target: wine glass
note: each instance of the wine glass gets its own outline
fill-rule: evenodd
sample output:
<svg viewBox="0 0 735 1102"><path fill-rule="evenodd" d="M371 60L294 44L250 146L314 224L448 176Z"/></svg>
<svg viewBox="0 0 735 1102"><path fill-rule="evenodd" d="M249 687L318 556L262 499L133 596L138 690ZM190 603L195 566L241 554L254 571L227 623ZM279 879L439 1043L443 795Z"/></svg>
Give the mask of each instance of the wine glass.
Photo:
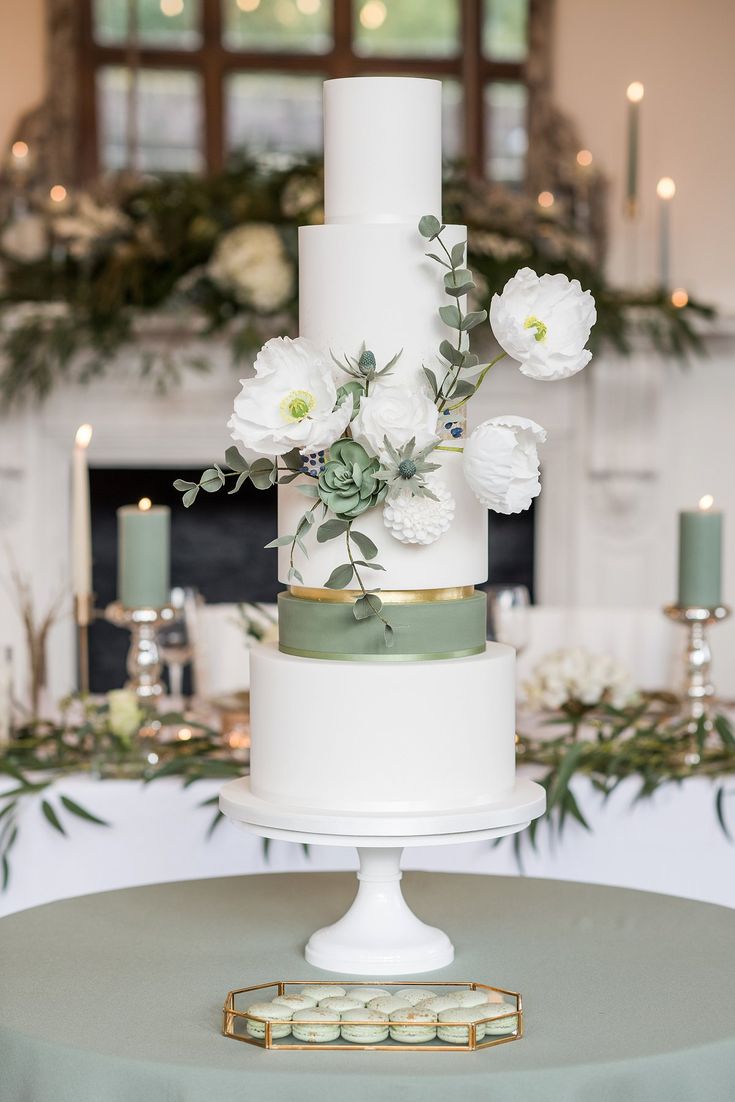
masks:
<svg viewBox="0 0 735 1102"><path fill-rule="evenodd" d="M529 643L530 633L530 593L525 585L491 585L486 588L488 599L488 624L490 636L496 641L512 646L519 655Z"/></svg>
<svg viewBox="0 0 735 1102"><path fill-rule="evenodd" d="M172 706L182 708L184 704L183 686L184 668L193 659L194 647L193 616L196 609L197 598L196 591L190 588L176 587L171 590L170 604L175 610L174 618L162 626L157 633L157 640L161 657L168 669L169 691Z"/></svg>

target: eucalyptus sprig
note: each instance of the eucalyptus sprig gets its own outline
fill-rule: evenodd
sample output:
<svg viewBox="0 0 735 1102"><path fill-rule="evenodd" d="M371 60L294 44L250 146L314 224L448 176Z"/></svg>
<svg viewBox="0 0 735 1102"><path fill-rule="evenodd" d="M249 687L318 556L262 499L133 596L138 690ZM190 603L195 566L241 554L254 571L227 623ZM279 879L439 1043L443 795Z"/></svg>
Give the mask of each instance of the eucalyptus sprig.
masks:
<svg viewBox="0 0 735 1102"><path fill-rule="evenodd" d="M444 374L440 381L432 369L424 365L423 369L438 409L443 412L458 408L474 395L492 366L505 356L504 352L490 363L484 365L476 381L472 383L461 374L479 368L479 357L467 349L467 334L487 319L487 310L463 311L461 299L476 288L471 271L465 266L466 244L462 240L448 249L441 236L446 228L434 215L424 215L419 222L419 233L430 242L436 242L445 258L433 252L425 254L447 270L444 279L444 292L454 301L439 308L439 315L444 324L457 332L454 344L445 338L439 345L439 361Z"/></svg>
<svg viewBox="0 0 735 1102"><path fill-rule="evenodd" d="M183 479L176 479L173 484L175 489L181 492L183 505L188 508L194 504L200 490L210 493L215 493L224 487L229 479L235 478L234 486L228 491L229 495L236 494L248 479L256 489L265 490L276 484L288 484L303 472L303 459L298 449L293 449L281 457L281 462L263 457L249 463L236 446L232 444L225 453L225 466L230 469L224 470L219 464L215 463L203 472L198 482L194 483Z"/></svg>
<svg viewBox="0 0 735 1102"><path fill-rule="evenodd" d="M365 586L361 572L362 568L384 571L384 567L377 562L378 549L374 542L365 534L354 529L354 519L333 518L323 522L317 530L316 537L318 542L323 543L344 535L348 562L336 566L324 584L325 588L334 589L348 588L354 579L360 591L360 595L353 603L353 614L356 620L361 621L373 616L383 624L384 641L387 648L394 646L394 629L383 612L383 603L378 592ZM362 558L357 558L352 550L354 545Z"/></svg>

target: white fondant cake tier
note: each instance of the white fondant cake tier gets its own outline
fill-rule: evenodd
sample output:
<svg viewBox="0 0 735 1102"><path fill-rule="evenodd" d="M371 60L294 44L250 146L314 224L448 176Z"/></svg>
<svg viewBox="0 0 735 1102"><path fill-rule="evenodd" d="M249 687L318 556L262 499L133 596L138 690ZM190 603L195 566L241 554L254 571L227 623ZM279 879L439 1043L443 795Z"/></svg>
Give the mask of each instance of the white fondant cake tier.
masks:
<svg viewBox="0 0 735 1102"><path fill-rule="evenodd" d="M327 223L417 221L424 214L441 212L441 82L421 78L363 77L331 80L324 84L325 217Z"/></svg>
<svg viewBox="0 0 735 1102"><path fill-rule="evenodd" d="M339 357L358 357L363 341L374 353L380 367L403 349L393 371L380 385L397 383L427 388L422 364L441 374L437 360L439 343L446 338L453 342L457 333L444 325L438 315L439 307L447 304L440 267L425 255L431 249L417 231L418 220L409 224L383 225L331 225L302 227L299 232L299 293L300 335ZM467 239L465 226L447 226L445 233L447 247Z"/></svg>
<svg viewBox="0 0 735 1102"><path fill-rule="evenodd" d="M482 584L487 578L488 566L487 510L478 502L463 477L461 454L435 451L430 458L435 462L441 462L443 479L456 501L455 516L450 528L434 543L425 546L401 543L390 535L383 522L381 508L369 510L355 520L355 529L369 536L379 549L378 561L386 570L378 572L363 568L365 583L385 589L430 589ZM346 560L344 539L336 539L321 544L312 539L309 543L309 558L296 551L294 560L306 587L322 587L334 568ZM306 499L297 489L298 481L278 488L278 529L281 534L294 532L305 508ZM279 547L279 581L288 584L290 547Z"/></svg>
<svg viewBox="0 0 735 1102"><path fill-rule="evenodd" d="M274 644L257 645L251 652L251 790L256 797L296 808L361 812L416 812L485 805L503 797L512 789L515 777L514 727L515 713L514 651L505 645L489 643L485 654L442 662L410 662L380 665L297 658L280 653Z"/></svg>

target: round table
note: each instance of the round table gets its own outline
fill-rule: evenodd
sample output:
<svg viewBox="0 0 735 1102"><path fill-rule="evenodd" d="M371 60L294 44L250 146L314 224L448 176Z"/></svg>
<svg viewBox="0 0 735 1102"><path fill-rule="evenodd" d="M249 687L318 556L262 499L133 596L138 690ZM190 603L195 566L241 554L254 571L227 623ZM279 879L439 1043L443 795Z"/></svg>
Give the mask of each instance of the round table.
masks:
<svg viewBox="0 0 735 1102"><path fill-rule="evenodd" d="M131 1102L238 1100L313 1102L340 1096L359 1102L383 1098L413 1102L461 1098L466 1102L685 1102L729 1099L735 1079L735 1000L730 968L735 948L735 913L722 907L626 890L561 882L407 872L404 891L413 910L439 920L457 944L456 960L429 979L474 980L522 991L527 1035L519 1042L474 1053L267 1052L221 1037L221 1008L227 989L278 979L312 979L322 974L302 962L302 941L314 927L345 911L355 887L349 873L255 876L158 885L77 898L18 913L0 921L0 1095L3 1102Z"/></svg>

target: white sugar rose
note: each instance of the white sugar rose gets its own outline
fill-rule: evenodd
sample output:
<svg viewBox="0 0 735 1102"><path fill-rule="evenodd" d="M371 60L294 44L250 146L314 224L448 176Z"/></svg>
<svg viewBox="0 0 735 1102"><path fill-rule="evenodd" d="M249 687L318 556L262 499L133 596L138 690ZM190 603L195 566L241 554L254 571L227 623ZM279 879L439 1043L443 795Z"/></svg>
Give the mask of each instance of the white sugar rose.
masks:
<svg viewBox="0 0 735 1102"><path fill-rule="evenodd" d="M520 370L526 375L537 380L554 381L570 377L585 367L593 354L585 347L596 318L595 300L589 291L582 291L579 282L560 274L538 276L530 268L522 268L506 284L502 293L493 295L489 315L493 334L503 350L520 364Z"/></svg>
<svg viewBox="0 0 735 1102"><path fill-rule="evenodd" d="M265 312L272 312L282 308L294 293L294 268L286 253L281 237L273 225L261 223L252 223L235 228L220 239L208 266L208 273L211 279L241 303Z"/></svg>
<svg viewBox="0 0 735 1102"><path fill-rule="evenodd" d="M413 391L399 385L378 386L360 401L359 411L351 426L352 436L372 455L385 460L387 453L384 442L386 438L395 449L400 450L414 437L415 451L419 451L438 437L438 410L429 397L420 391Z"/></svg>
<svg viewBox="0 0 735 1102"><path fill-rule="evenodd" d="M546 431L530 419L508 415L493 418L483 423L475 429L465 444L463 466L465 479L476 496L487 508L503 514L513 514L526 510L540 492L539 467L537 444L546 441Z"/></svg>
<svg viewBox="0 0 735 1102"><path fill-rule="evenodd" d="M295 448L306 454L326 449L343 435L352 414L353 402L350 396L336 409L337 390L329 360L306 338L293 339L278 337L267 342L259 352L254 365L255 377L241 380L242 390L235 400L233 414L228 424L233 439L246 450L250 450L262 456L279 456Z"/></svg>
<svg viewBox="0 0 735 1102"><path fill-rule="evenodd" d="M451 526L455 512L455 499L442 480L432 473L426 479L426 484L435 498L417 495L408 489L402 489L389 495L383 507L383 521L390 534L401 543L407 544L428 545L433 543Z"/></svg>

